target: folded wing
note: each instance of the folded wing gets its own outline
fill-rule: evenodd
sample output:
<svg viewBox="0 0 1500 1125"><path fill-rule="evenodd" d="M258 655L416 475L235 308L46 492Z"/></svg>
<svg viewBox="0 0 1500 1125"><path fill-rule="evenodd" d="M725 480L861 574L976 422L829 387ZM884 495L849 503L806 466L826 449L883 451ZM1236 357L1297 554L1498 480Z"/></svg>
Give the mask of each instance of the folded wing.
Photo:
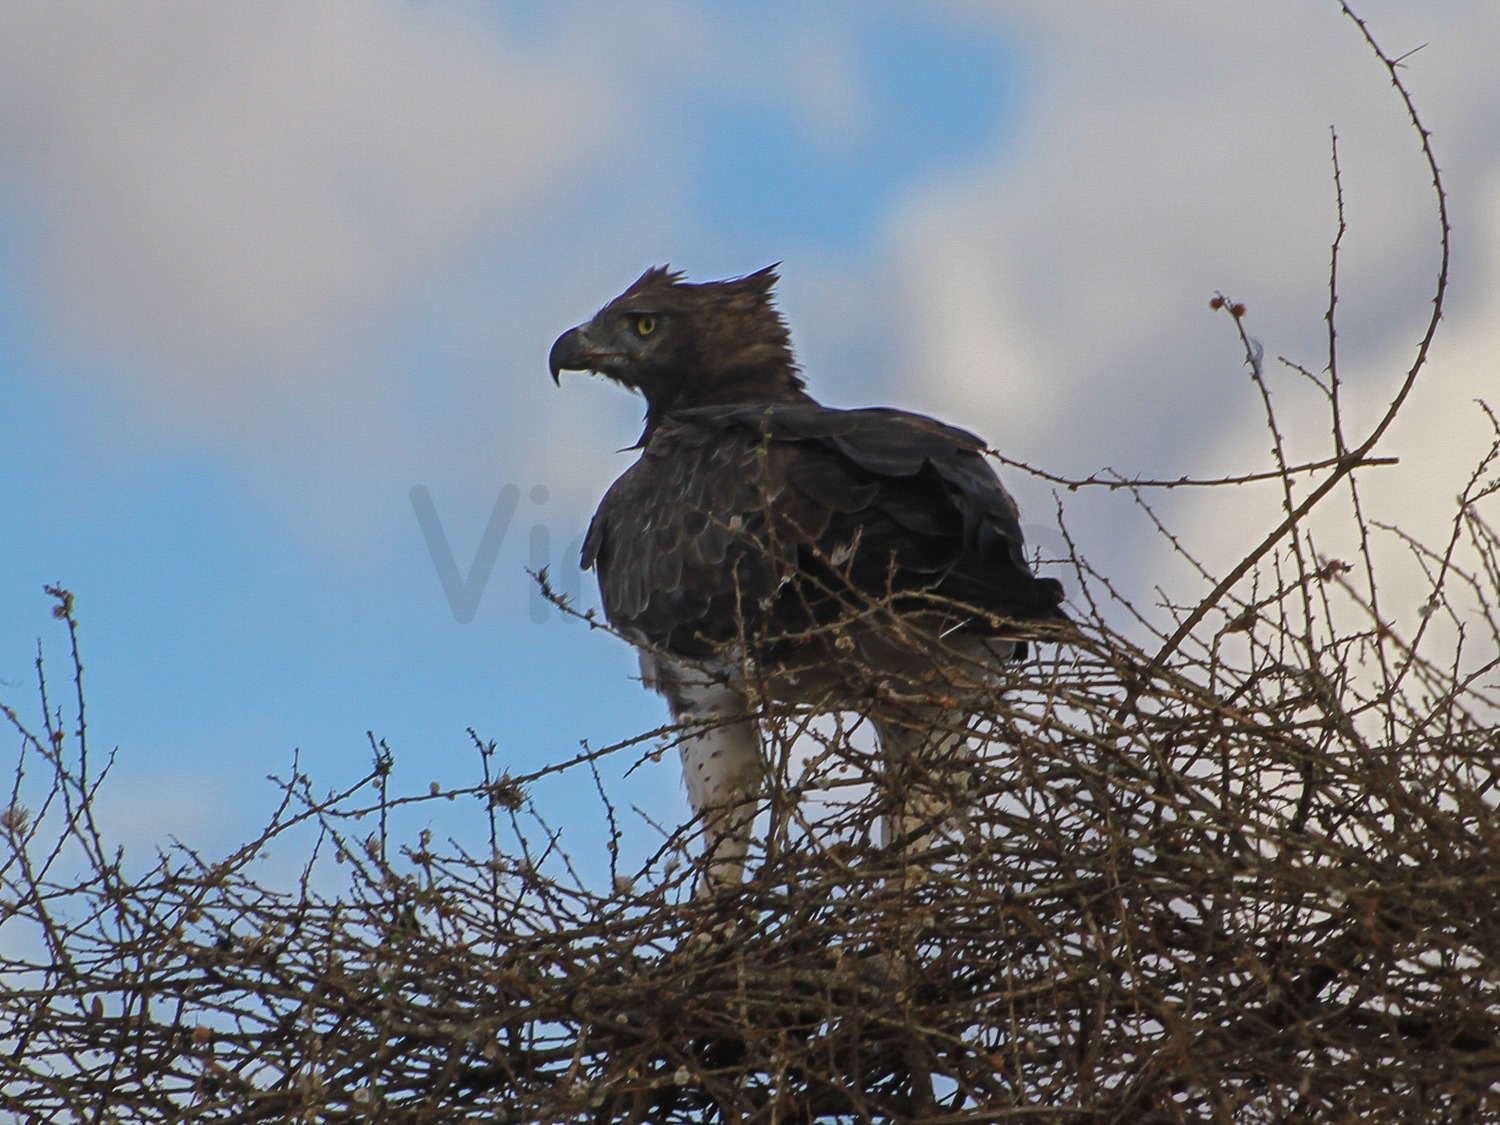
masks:
<svg viewBox="0 0 1500 1125"><path fill-rule="evenodd" d="M961 619L960 628L993 633L992 618L1060 619L1061 585L1031 574L1015 504L994 473L977 436L927 417L888 408L839 410L805 402L705 407L677 412L656 429L637 463L615 483L601 504L584 542L583 566L598 570L606 617L635 640L698 659L745 635L765 650L832 621L871 598L914 610L932 595L983 611Z"/></svg>

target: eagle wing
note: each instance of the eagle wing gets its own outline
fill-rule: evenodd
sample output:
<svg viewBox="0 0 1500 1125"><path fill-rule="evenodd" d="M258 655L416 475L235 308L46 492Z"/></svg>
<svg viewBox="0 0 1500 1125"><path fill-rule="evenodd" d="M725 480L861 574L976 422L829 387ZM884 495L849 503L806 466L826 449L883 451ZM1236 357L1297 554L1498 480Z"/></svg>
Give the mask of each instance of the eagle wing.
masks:
<svg viewBox="0 0 1500 1125"><path fill-rule="evenodd" d="M769 644L838 619L854 597L931 593L1007 618L1060 618L1061 587L1053 580L1034 577L1025 559L1016 505L997 478L977 436L927 417L889 408L840 410L803 402L705 407L673 413L651 433L640 458L607 492L586 535L582 563L598 572L606 617L631 638L686 657L703 658L745 633ZM987 624L976 618L965 626L986 632Z"/></svg>

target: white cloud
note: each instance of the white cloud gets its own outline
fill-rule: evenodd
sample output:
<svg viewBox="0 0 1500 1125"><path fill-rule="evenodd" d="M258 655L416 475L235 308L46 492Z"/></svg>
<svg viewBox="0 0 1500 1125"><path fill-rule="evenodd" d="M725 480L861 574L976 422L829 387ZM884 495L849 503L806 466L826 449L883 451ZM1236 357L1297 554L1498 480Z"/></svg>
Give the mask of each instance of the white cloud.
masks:
<svg viewBox="0 0 1500 1125"><path fill-rule="evenodd" d="M1022 38L1028 62L1025 132L986 168L942 186L898 218L891 269L906 284L907 361L933 403L1011 452L1053 470L1083 476L1104 465L1141 475L1202 475L1270 467L1269 442L1229 319L1209 313L1208 299L1219 287L1250 307L1249 330L1265 344L1281 408L1305 458L1326 453L1325 408L1273 362L1282 353L1317 370L1324 362L1328 245L1335 228L1328 127L1337 127L1348 218L1341 283L1342 368L1355 421L1367 426L1399 383L1426 318L1437 262L1433 195L1412 128L1384 70L1335 5L1285 0L1249 5L1071 3L1042 5L977 0L961 7L974 18L999 20ZM1500 41L1500 8L1467 0L1416 6L1378 1L1358 5L1384 48L1396 55L1427 45L1403 69L1446 171L1457 241L1448 320L1431 366L1389 444L1407 463L1369 475L1365 494L1381 518L1411 518L1421 534L1435 535L1485 438L1470 399L1496 381L1500 292L1493 282L1500 241L1485 234L1500 221L1500 118L1488 45ZM1226 495L1179 492L1156 498L1195 549L1222 566L1273 527L1275 495L1223 517ZM1091 501L1090 555L1149 602L1149 582L1166 567L1165 548L1143 522L1132 532L1118 502Z"/></svg>
<svg viewBox="0 0 1500 1125"><path fill-rule="evenodd" d="M509 48L470 14L378 3L177 4L140 6L89 3L7 6L0 15L0 140L13 155L11 183L33 219L26 241L43 312L64 356L103 375L124 376L158 410L233 433L322 397L342 402L368 391L347 344L413 285L499 224L512 223L538 202L587 145L590 103L599 100L586 76L559 73Z"/></svg>

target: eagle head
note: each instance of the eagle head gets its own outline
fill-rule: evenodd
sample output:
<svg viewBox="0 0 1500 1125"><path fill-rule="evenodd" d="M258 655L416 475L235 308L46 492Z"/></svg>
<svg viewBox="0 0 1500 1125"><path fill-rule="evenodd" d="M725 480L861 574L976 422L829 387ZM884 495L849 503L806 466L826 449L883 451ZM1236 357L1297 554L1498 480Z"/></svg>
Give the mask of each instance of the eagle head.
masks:
<svg viewBox="0 0 1500 1125"><path fill-rule="evenodd" d="M599 374L640 392L646 398L650 417L675 409L734 402L798 399L804 397L785 322L773 303L772 292L778 279L775 264L740 278L703 283L686 283L681 273L662 266L649 269L626 290L603 307L591 320L565 332L552 346L548 363L555 383L563 370L585 370Z"/></svg>

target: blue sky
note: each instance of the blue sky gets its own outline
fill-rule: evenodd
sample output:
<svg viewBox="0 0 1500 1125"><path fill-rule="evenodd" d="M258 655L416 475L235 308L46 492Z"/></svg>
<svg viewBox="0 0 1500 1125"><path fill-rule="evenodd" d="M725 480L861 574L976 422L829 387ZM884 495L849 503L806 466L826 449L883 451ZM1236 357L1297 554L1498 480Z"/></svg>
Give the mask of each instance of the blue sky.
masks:
<svg viewBox="0 0 1500 1125"><path fill-rule="evenodd" d="M472 726L519 772L654 727L665 710L637 684L627 646L544 609L523 571L545 561L562 588L595 598L574 554L593 502L625 464L640 405L602 382L546 379L546 347L650 265L669 261L702 280L784 262L782 298L814 389L836 405L884 401L940 413L1055 472L1207 473L1265 456L1232 342L1205 309L1219 286L1250 302L1273 355L1316 347L1330 213L1326 130L1339 124L1358 245L1349 257L1351 354L1368 370L1371 404L1418 321L1430 257L1420 171L1384 84L1337 17L1304 4L1205 15L1179 3L1143 4L1125 21L1107 5L755 4L642 4L625 27L604 26L593 6L365 5L163 6L128 22L89 4L0 17L0 146L0 328L0 699L32 714L36 638L61 676L66 652L41 586L58 581L78 594L95 744L120 748L112 823L132 847L149 848L172 832L214 851L258 825L296 748L314 779L332 787L366 768L366 730L391 742L404 788L473 778ZM1493 14L1452 2L1419 19L1391 3L1370 5L1398 48L1431 42L1412 74L1429 101L1469 238L1459 262L1449 370L1422 426L1472 435L1464 404L1487 378L1500 146L1480 35L1451 33ZM515 500L473 621L456 622L409 496L427 488L460 574L466 574L497 498ZM1156 548L1118 498L1072 500L1085 539L1136 592L1149 592ZM685 808L670 761L618 782L617 796L671 825ZM596 803L569 782L537 794L579 838L597 829ZM1183 500L1179 516L1225 558L1241 543L1234 528ZM1046 485L1012 479L1044 543L1054 501ZM1466 446L1455 437L1452 464L1416 460L1414 485L1444 493Z"/></svg>

